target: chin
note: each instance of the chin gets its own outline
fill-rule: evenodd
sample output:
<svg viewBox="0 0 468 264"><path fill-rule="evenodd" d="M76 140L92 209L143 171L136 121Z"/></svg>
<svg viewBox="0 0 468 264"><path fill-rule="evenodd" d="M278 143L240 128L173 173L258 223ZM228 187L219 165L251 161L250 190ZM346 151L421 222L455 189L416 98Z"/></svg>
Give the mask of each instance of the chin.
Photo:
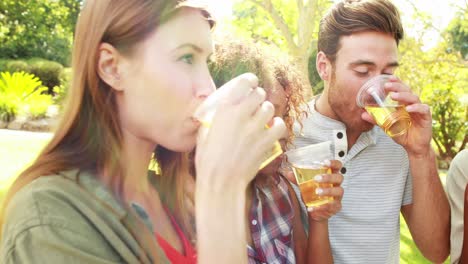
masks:
<svg viewBox="0 0 468 264"><path fill-rule="evenodd" d="M195 143L191 144L182 144L178 146L175 147L173 151L180 152L188 152L192 151L195 147Z"/></svg>
<svg viewBox="0 0 468 264"><path fill-rule="evenodd" d="M185 138L187 139L183 139L175 140L172 142L170 142L174 144L164 144L163 147L174 152L189 152L193 150L195 148L196 142L195 138L191 139Z"/></svg>

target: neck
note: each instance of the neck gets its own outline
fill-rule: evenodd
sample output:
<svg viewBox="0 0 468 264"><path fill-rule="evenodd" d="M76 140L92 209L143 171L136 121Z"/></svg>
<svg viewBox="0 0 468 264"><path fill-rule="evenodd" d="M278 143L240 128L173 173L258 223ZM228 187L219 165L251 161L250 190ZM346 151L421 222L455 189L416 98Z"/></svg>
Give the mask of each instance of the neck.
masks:
<svg viewBox="0 0 468 264"><path fill-rule="evenodd" d="M349 129L347 129L346 133L348 145L348 152L357 141L362 132L363 131L357 131Z"/></svg>
<svg viewBox="0 0 468 264"><path fill-rule="evenodd" d="M315 106L315 110L321 114L335 120L342 122L340 119L333 110L329 103L328 96L328 91L327 87L326 87L321 95L316 101ZM347 138L348 145L348 149L349 151L356 142L360 135L361 135L362 131L358 130L353 130L346 126L347 128L346 134Z"/></svg>
<svg viewBox="0 0 468 264"><path fill-rule="evenodd" d="M322 94L318 98L315 103L315 110L321 114L332 119L339 121L341 121L334 111L333 110L329 103L328 96L328 90L329 89L325 88Z"/></svg>
<svg viewBox="0 0 468 264"><path fill-rule="evenodd" d="M141 200L137 197L147 197L151 191L151 184L147 176L148 174L148 169L151 158L156 145L150 142L137 137L129 132L124 130L123 133L123 141L120 159L121 167L123 170L121 177L123 177L122 184L123 187L122 192L122 198L127 201L132 200ZM109 177L105 176L104 181L108 180Z"/></svg>

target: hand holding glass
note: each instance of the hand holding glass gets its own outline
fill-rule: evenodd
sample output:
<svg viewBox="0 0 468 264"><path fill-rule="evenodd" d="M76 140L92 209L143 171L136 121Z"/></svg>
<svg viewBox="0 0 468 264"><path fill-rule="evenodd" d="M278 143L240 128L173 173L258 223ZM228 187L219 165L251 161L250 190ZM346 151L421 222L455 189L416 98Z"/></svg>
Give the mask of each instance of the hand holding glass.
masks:
<svg viewBox="0 0 468 264"><path fill-rule="evenodd" d="M321 183L314 180L315 176L323 174L331 174L331 169L323 162L333 159L333 155L331 149L331 142L329 141L311 145L304 147L291 150L285 152L289 164L291 165L302 195L304 201L307 207L319 206L327 203L333 201L333 196L323 196L317 195L316 190L318 188L332 188L334 184L326 183Z"/></svg>
<svg viewBox="0 0 468 264"><path fill-rule="evenodd" d="M411 126L411 119L405 108L405 105L401 105L394 101L389 97L390 93L387 93L384 88L384 84L389 81L390 75L378 75L367 81L360 89L357 95L356 102L359 107L364 108L373 117L379 127L380 126L385 132L385 133L391 137L399 136L405 134Z"/></svg>
<svg viewBox="0 0 468 264"><path fill-rule="evenodd" d="M199 107L198 107L193 116L196 119L201 123L202 127L200 133L206 134L210 127L217 108L219 107L220 101L228 99L227 97L235 94L240 98L230 98L231 101L237 101L241 100L244 95L240 95L232 92L230 89L235 89L235 86L223 86L207 97ZM267 165L277 157L282 154L283 151L279 142L275 141L273 148L267 153L265 153L265 158L261 164L259 170L263 168ZM269 129L268 125L265 125L265 129Z"/></svg>

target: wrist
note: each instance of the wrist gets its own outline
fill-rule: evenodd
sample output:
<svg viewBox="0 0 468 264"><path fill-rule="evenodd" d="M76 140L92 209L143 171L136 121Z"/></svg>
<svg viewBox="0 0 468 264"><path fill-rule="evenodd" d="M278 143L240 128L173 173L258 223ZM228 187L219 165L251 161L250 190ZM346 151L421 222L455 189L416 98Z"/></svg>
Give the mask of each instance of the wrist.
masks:
<svg viewBox="0 0 468 264"><path fill-rule="evenodd" d="M314 233L319 232L316 230L320 230L320 232L328 232L328 219L320 220L316 220L309 216L309 233Z"/></svg>
<svg viewBox="0 0 468 264"><path fill-rule="evenodd" d="M214 214L219 213L218 209L222 212L228 209L234 211L238 211L242 212L245 206L246 192L246 188L237 187L235 188L213 188L212 186L208 186L208 188L197 186L195 196L196 210L207 211Z"/></svg>
<svg viewBox="0 0 468 264"><path fill-rule="evenodd" d="M315 225L313 226L317 227L322 226L327 226L328 228L328 218L316 217L313 215L309 213L308 219L309 221L309 226Z"/></svg>
<svg viewBox="0 0 468 264"><path fill-rule="evenodd" d="M422 160L430 159L433 157L435 157L435 154L433 150L430 146L426 146L428 147L421 148L416 151L411 151L407 150L408 157L409 159Z"/></svg>

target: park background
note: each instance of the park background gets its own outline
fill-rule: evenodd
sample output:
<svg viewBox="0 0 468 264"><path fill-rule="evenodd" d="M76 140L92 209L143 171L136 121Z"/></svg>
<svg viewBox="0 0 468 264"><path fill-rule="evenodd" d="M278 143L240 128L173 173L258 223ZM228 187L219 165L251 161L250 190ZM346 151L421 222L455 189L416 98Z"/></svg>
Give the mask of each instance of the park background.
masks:
<svg viewBox="0 0 468 264"><path fill-rule="evenodd" d="M24 166L31 162L51 137L51 132L58 117L71 80L70 59L74 28L83 0L1 0L0 5L0 202L11 183ZM465 148L467 143L468 89L468 0L392 0L400 10L405 30L405 38L399 45L401 67L396 74L411 87L431 108L433 116L433 146L437 153L440 178L445 183L446 171L456 153ZM307 97L321 92L323 85L315 69L315 61L318 26L320 18L335 1L325 0L207 0L218 22L213 34L250 38L263 45L281 50L295 62L310 85L307 89ZM400 263L428 263L415 246L404 221L401 217Z"/></svg>

